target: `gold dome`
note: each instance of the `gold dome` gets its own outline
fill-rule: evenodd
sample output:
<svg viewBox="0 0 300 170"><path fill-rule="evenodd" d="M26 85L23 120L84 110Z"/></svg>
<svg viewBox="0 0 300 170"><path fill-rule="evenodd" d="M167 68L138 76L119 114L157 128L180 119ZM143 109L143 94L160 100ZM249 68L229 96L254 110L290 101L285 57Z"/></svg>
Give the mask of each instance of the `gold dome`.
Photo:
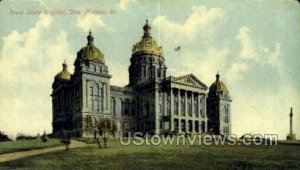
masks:
<svg viewBox="0 0 300 170"><path fill-rule="evenodd" d="M162 47L158 45L156 41L154 40L150 34L151 27L150 26L148 23L148 20L146 20L146 23L143 28L144 32L144 34L141 41L138 42L133 46L132 51L133 55L140 54L152 54L161 57L163 57Z"/></svg>
<svg viewBox="0 0 300 170"><path fill-rule="evenodd" d="M216 80L209 88L209 92L212 93L219 93L228 92L226 85L221 81L219 80L220 76L218 73L216 76Z"/></svg>
<svg viewBox="0 0 300 170"><path fill-rule="evenodd" d="M79 54L80 52L83 58L83 60L96 60L104 63L105 62L104 60L104 56L98 48L93 45L94 36L93 38L92 34L90 30L88 37L87 35L88 42L87 46L82 48L79 52Z"/></svg>
<svg viewBox="0 0 300 170"><path fill-rule="evenodd" d="M67 69L67 65L68 64L64 63L61 65L63 66L63 70L56 75L55 77L59 79L66 80L70 80L71 79L71 75L68 71Z"/></svg>

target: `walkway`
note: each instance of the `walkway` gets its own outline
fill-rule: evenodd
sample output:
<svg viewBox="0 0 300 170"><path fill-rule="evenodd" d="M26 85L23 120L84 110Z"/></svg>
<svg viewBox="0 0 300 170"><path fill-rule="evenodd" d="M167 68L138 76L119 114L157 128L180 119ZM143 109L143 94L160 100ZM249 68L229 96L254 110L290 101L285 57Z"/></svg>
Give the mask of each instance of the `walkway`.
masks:
<svg viewBox="0 0 300 170"><path fill-rule="evenodd" d="M60 146L56 147L53 147L49 148L39 149L28 151L23 151L11 153L4 154L0 155L0 163L2 162L6 162L22 158L30 156L32 156L40 154L48 153L58 151L65 150L65 146ZM71 140L70 148L75 148L89 146L86 143L74 140Z"/></svg>

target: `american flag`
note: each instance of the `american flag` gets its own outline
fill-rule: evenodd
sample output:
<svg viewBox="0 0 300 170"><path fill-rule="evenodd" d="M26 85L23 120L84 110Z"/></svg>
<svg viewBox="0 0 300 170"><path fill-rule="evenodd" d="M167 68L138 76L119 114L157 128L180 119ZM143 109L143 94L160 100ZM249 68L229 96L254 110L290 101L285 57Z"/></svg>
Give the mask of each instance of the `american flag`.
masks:
<svg viewBox="0 0 300 170"><path fill-rule="evenodd" d="M174 48L174 52L175 50L176 52L181 50L181 46L177 46L179 47Z"/></svg>

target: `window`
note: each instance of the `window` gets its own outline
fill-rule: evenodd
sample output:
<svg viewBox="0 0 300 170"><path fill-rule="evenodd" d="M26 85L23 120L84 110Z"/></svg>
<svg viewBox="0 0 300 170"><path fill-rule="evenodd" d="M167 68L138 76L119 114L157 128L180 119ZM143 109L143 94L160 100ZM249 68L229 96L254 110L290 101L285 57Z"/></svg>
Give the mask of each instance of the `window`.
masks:
<svg viewBox="0 0 300 170"><path fill-rule="evenodd" d="M201 121L201 131L204 132L205 132L205 122L203 121Z"/></svg>
<svg viewBox="0 0 300 170"><path fill-rule="evenodd" d="M167 93L167 115L170 115L171 113L171 98L169 93Z"/></svg>
<svg viewBox="0 0 300 170"><path fill-rule="evenodd" d="M174 119L174 129L177 133L179 130L179 128L178 123L179 123L178 119Z"/></svg>
<svg viewBox="0 0 300 170"><path fill-rule="evenodd" d="M189 96L188 99L187 104L188 102L188 112L189 116L192 116L192 107L191 100L191 96Z"/></svg>
<svg viewBox="0 0 300 170"><path fill-rule="evenodd" d="M95 89L95 95L99 96L99 86L100 85L96 84Z"/></svg>
<svg viewBox="0 0 300 170"><path fill-rule="evenodd" d="M127 122L126 121L123 125L125 130L128 130L129 128L129 126Z"/></svg>
<svg viewBox="0 0 300 170"><path fill-rule="evenodd" d="M224 116L224 121L225 123L229 123L229 111L228 107L225 107Z"/></svg>
<svg viewBox="0 0 300 170"><path fill-rule="evenodd" d="M90 95L93 96L93 87L91 85L90 90Z"/></svg>
<svg viewBox="0 0 300 170"><path fill-rule="evenodd" d="M150 109L149 104L147 101L146 106L146 116L150 116L149 115L150 110L148 109Z"/></svg>
<svg viewBox="0 0 300 170"><path fill-rule="evenodd" d="M95 111L97 109L98 112L99 110L99 102L96 100L94 100Z"/></svg>
<svg viewBox="0 0 300 170"><path fill-rule="evenodd" d="M131 115L135 115L136 109L136 105L135 101L132 101L131 106Z"/></svg>
<svg viewBox="0 0 300 170"><path fill-rule="evenodd" d="M194 131L193 130L192 120L188 120L189 133L190 132Z"/></svg>
<svg viewBox="0 0 300 170"><path fill-rule="evenodd" d="M159 68L157 70L157 77L160 78L161 76L161 72Z"/></svg>
<svg viewBox="0 0 300 170"><path fill-rule="evenodd" d="M199 132L199 121L195 121L195 132Z"/></svg>
<svg viewBox="0 0 300 170"><path fill-rule="evenodd" d="M121 105L121 115L124 115L124 101L123 103L122 99L120 99Z"/></svg>
<svg viewBox="0 0 300 170"><path fill-rule="evenodd" d="M199 116L198 111L198 98L199 97L195 96L194 101L194 113L197 118Z"/></svg>
<svg viewBox="0 0 300 170"><path fill-rule="evenodd" d="M181 96L181 113L184 117L185 113L185 101L183 96Z"/></svg>
<svg viewBox="0 0 300 170"><path fill-rule="evenodd" d="M124 113L125 115L129 115L129 108L130 106L129 99L126 99L125 102L124 109Z"/></svg>
<svg viewBox="0 0 300 170"><path fill-rule="evenodd" d="M91 100L91 109L94 110L94 102L95 101Z"/></svg>
<svg viewBox="0 0 300 170"><path fill-rule="evenodd" d="M178 115L178 97L176 94L174 97L175 101L174 99L174 104L173 108L174 106L174 111L175 113L173 114Z"/></svg>
<svg viewBox="0 0 300 170"><path fill-rule="evenodd" d="M143 77L146 77L146 66L143 66L142 70L143 68Z"/></svg>
<svg viewBox="0 0 300 170"><path fill-rule="evenodd" d="M114 117L116 114L116 107L115 109L116 105L115 100L112 96L111 101L111 111Z"/></svg>
<svg viewBox="0 0 300 170"><path fill-rule="evenodd" d="M151 67L148 67L147 73L148 71L148 77L151 78L152 78L152 72Z"/></svg>
<svg viewBox="0 0 300 170"><path fill-rule="evenodd" d="M184 132L186 132L186 122L183 118L181 121L181 130Z"/></svg>

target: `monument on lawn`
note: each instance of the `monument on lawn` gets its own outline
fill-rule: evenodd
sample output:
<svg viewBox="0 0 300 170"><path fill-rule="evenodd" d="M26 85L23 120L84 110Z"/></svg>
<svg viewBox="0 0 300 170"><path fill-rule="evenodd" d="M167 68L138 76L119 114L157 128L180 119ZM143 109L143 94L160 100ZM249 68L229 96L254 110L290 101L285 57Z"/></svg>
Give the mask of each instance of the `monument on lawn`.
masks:
<svg viewBox="0 0 300 170"><path fill-rule="evenodd" d="M293 111L291 106L289 117L290 115L290 131L288 135L287 136L287 140L296 140L296 138L295 134L293 134L292 124L293 122Z"/></svg>

